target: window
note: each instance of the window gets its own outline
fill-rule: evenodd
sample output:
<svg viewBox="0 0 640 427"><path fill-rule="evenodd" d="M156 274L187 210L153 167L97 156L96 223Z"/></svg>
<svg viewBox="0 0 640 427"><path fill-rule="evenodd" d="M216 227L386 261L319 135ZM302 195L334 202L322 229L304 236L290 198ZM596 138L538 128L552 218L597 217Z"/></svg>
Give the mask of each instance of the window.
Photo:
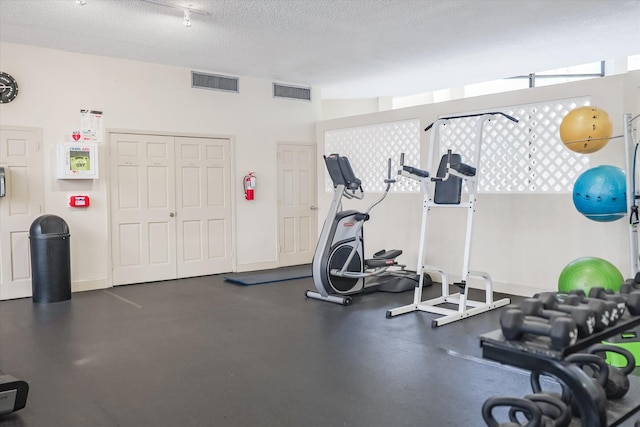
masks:
<svg viewBox="0 0 640 427"><path fill-rule="evenodd" d="M628 71L635 70L639 70L640 68L640 54L637 55L629 56L627 60L627 69Z"/></svg>
<svg viewBox="0 0 640 427"><path fill-rule="evenodd" d="M537 73L530 75L530 83L531 87L537 87L546 86L593 78L602 77L605 75L605 65L604 61L568 67Z"/></svg>
<svg viewBox="0 0 640 427"><path fill-rule="evenodd" d="M468 85L467 84L464 88L465 97L470 97L510 91L524 89L528 88L528 81L521 79L500 79L491 81Z"/></svg>
<svg viewBox="0 0 640 427"><path fill-rule="evenodd" d="M394 97L392 101L393 109L403 108L451 100L511 91L583 80L605 76L605 60L591 63L517 76L484 82L466 85L460 90L443 89L421 94L399 97ZM627 71L640 69L640 55L627 56Z"/></svg>

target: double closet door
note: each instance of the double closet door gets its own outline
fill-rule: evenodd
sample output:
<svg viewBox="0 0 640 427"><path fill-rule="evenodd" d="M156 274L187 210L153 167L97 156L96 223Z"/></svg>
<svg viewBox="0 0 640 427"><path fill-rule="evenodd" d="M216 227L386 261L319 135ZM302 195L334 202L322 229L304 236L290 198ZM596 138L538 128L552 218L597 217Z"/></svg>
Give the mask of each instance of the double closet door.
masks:
<svg viewBox="0 0 640 427"><path fill-rule="evenodd" d="M230 143L228 139L111 133L109 142L113 284L118 285L165 280L221 273L232 271L233 262L232 255L231 158Z"/></svg>

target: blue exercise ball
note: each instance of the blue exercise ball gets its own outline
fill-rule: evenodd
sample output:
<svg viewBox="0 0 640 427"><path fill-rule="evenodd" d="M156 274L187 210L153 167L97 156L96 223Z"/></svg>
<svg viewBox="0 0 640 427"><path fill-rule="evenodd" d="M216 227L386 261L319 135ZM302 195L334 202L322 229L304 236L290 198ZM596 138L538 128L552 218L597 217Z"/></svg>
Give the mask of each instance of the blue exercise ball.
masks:
<svg viewBox="0 0 640 427"><path fill-rule="evenodd" d="M577 210L586 217L592 220L602 222L609 222L617 220L624 217L626 213L626 180L624 170L614 166L604 165L592 168L586 171L579 176L574 185L573 192L573 201Z"/></svg>

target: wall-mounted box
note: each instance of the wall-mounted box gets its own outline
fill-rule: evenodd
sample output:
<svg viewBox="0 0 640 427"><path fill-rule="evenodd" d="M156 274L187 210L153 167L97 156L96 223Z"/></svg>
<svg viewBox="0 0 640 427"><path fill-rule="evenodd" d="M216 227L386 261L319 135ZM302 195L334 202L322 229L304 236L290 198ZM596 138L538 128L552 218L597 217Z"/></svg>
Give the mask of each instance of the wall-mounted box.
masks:
<svg viewBox="0 0 640 427"><path fill-rule="evenodd" d="M73 143L62 143L58 144L58 152L57 179L95 179L99 178L98 163L98 146L95 144L71 142Z"/></svg>
<svg viewBox="0 0 640 427"><path fill-rule="evenodd" d="M70 196L69 205L71 207L82 207L82 208L91 206L90 205L90 198L89 196L81 195L72 195L74 196Z"/></svg>

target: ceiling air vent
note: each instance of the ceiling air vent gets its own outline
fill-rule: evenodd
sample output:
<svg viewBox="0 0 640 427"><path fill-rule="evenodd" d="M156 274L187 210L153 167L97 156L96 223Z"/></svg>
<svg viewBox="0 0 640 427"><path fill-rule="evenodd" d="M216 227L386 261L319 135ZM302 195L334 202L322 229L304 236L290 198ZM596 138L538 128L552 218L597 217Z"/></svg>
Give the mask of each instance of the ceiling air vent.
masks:
<svg viewBox="0 0 640 427"><path fill-rule="evenodd" d="M192 88L200 88L232 92L238 93L238 83L239 79L235 77L200 73L192 71Z"/></svg>
<svg viewBox="0 0 640 427"><path fill-rule="evenodd" d="M274 83L273 86L273 96L279 98L284 98L304 100L311 101L311 88L291 86L287 86Z"/></svg>

